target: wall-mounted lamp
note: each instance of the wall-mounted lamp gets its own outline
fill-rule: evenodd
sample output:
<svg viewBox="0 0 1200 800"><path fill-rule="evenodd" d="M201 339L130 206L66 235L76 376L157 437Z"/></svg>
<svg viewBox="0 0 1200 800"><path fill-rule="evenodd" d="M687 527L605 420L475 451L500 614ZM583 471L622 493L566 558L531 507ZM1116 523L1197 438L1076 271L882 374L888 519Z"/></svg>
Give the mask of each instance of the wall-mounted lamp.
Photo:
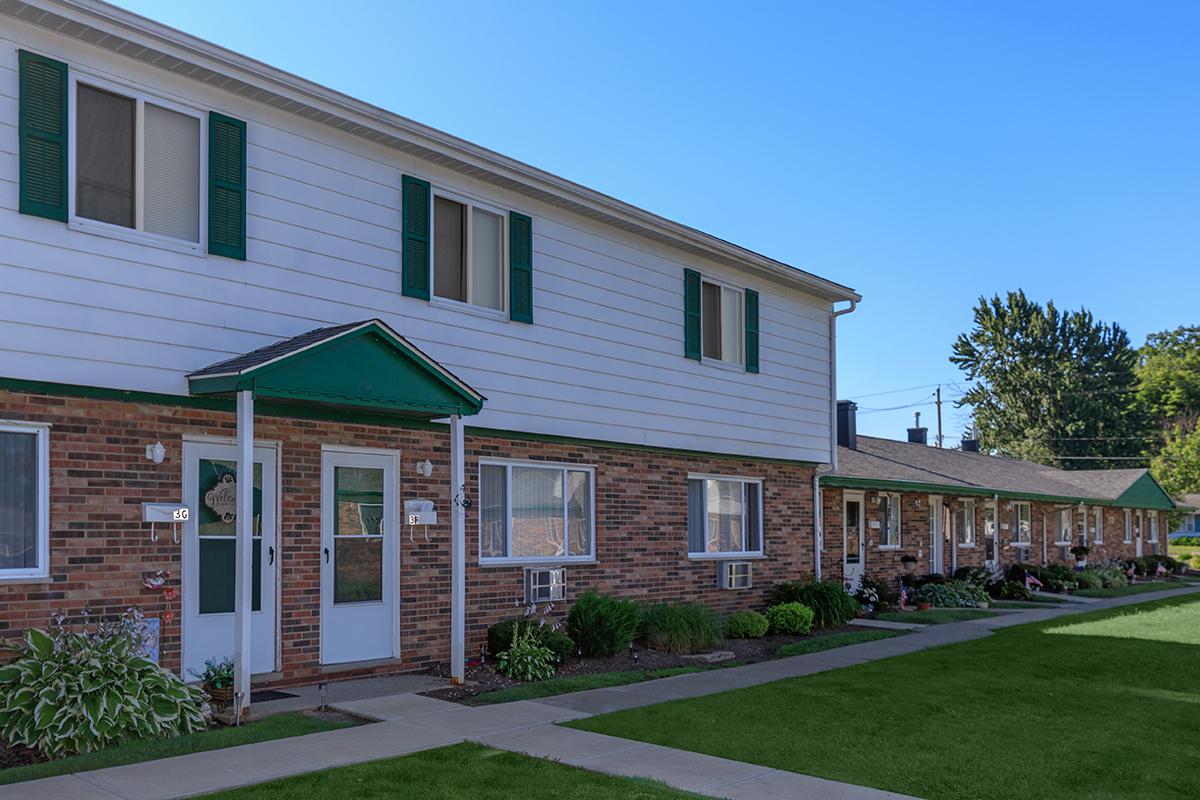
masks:
<svg viewBox="0 0 1200 800"><path fill-rule="evenodd" d="M145 458L157 465L163 463L166 453L166 448L160 440L152 444L145 447Z"/></svg>
<svg viewBox="0 0 1200 800"><path fill-rule="evenodd" d="M428 478L432 475L433 467L432 463L427 459L416 464L416 471L418 475Z"/></svg>

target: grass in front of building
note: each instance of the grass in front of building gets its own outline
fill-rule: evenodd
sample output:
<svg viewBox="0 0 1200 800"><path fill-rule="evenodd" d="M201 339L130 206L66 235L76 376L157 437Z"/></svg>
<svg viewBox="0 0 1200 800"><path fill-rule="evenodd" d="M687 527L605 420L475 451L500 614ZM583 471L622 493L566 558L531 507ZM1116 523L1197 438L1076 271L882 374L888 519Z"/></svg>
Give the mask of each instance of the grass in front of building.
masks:
<svg viewBox="0 0 1200 800"><path fill-rule="evenodd" d="M1057 603L1051 604L1045 601L1041 602L1014 601L1006 600L994 600L989 603L989 608L993 609L1010 610L1032 610L1040 608L1045 608L1049 605L1061 605Z"/></svg>
<svg viewBox="0 0 1200 800"><path fill-rule="evenodd" d="M1151 581L1153 582L1137 583L1125 586L1086 590L1079 590L1073 593L1080 597L1099 598L1108 598L1125 596L1172 589L1183 588L1184 584L1178 582L1162 581Z"/></svg>
<svg viewBox="0 0 1200 800"><path fill-rule="evenodd" d="M593 673L556 677L487 692L473 697L466 702L470 705L484 705L542 698L556 695L606 687L626 685L656 679L738 665L738 661L730 661L706 666L688 666L654 669L648 669L601 673Z"/></svg>
<svg viewBox="0 0 1200 800"><path fill-rule="evenodd" d="M291 711L270 716L258 721L236 727L222 727L171 738L134 739L105 749L50 761L7 768L0 771L0 785L141 762L271 740L280 739L348 727L357 724L348 720Z"/></svg>
<svg viewBox="0 0 1200 800"><path fill-rule="evenodd" d="M925 611L906 611L886 612L878 614L876 618L885 621L918 624L943 624L997 616L995 612L979 609L955 608L932 608Z"/></svg>
<svg viewBox="0 0 1200 800"><path fill-rule="evenodd" d="M561 800L565 798L587 798L591 800L684 800L701 796L675 790L657 782L609 776L471 743L465 743L404 756L308 774L206 796L210 800L288 800L305 797L345 800L391 800L395 798L420 798L424 800Z"/></svg>
<svg viewBox="0 0 1200 800"><path fill-rule="evenodd" d="M905 633L900 631L881 629L868 629L828 634L807 639L780 646L774 654L780 658L814 653L844 646L893 637Z"/></svg>
<svg viewBox="0 0 1200 800"><path fill-rule="evenodd" d="M573 722L573 727L939 800L987 797L991 800L1122 798L1126 800L1164 800L1200 797L1200 771L1166 766L1190 763L1200 732L1200 714L1191 713L1200 703L1200 597L1187 596L1002 629L987 638L726 693L656 705Z"/></svg>

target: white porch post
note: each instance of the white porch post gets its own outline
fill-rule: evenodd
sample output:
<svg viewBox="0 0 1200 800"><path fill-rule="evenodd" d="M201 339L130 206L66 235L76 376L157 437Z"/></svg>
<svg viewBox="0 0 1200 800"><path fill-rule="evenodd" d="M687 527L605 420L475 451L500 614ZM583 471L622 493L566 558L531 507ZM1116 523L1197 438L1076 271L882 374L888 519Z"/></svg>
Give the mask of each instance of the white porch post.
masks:
<svg viewBox="0 0 1200 800"><path fill-rule="evenodd" d="M237 455L235 581L235 626L234 659L235 670L234 691L242 696L242 714L250 707L252 570L254 469L253 462L254 422L254 400L252 391L239 391L237 397Z"/></svg>
<svg viewBox="0 0 1200 800"><path fill-rule="evenodd" d="M465 508L464 436L461 416L450 416L451 526L451 561L452 575L451 620L451 680L455 685L464 682L465 648Z"/></svg>

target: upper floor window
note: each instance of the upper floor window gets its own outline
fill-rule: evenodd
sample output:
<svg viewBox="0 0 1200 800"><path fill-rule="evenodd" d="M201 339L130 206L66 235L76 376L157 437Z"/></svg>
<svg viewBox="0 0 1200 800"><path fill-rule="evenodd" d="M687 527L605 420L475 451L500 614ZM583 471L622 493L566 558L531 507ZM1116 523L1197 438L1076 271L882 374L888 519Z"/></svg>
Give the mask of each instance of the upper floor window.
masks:
<svg viewBox="0 0 1200 800"><path fill-rule="evenodd" d="M479 516L481 561L546 561L589 560L594 557L594 471L591 467L534 463L489 461L480 463Z"/></svg>
<svg viewBox="0 0 1200 800"><path fill-rule="evenodd" d="M704 358L720 360L733 364L742 364L743 350L742 291L704 279L702 283L702 350Z"/></svg>
<svg viewBox="0 0 1200 800"><path fill-rule="evenodd" d="M690 557L722 555L757 555L762 553L762 520L761 507L762 481L755 479L692 475L688 481L688 549Z"/></svg>
<svg viewBox="0 0 1200 800"><path fill-rule="evenodd" d="M504 309L504 213L455 196L435 192L433 223L433 294L438 297L498 311Z"/></svg>
<svg viewBox="0 0 1200 800"><path fill-rule="evenodd" d="M48 427L0 423L0 579L38 578L48 575L49 546L48 499L49 478Z"/></svg>
<svg viewBox="0 0 1200 800"><path fill-rule="evenodd" d="M101 86L84 77L75 82L73 126L73 221L86 227L94 223L132 230L199 247L201 239L203 114L154 99L146 98L113 87Z"/></svg>

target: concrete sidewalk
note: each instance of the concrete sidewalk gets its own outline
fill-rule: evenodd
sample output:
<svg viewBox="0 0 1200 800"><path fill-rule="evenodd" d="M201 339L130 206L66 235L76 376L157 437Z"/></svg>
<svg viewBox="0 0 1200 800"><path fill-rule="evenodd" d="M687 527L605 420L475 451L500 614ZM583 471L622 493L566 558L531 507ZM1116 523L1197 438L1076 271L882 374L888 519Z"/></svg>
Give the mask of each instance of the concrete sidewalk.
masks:
<svg viewBox="0 0 1200 800"><path fill-rule="evenodd" d="M675 787L717 797L882 800L900 795L665 747L552 726L558 722L667 701L706 695L835 669L991 635L993 629L1199 592L1200 586L1101 600L1093 604L1028 610L974 620L925 627L907 635L788 658L546 698L473 708L408 693L350 700L334 707L378 722L374 724L2 786L0 800L171 800L254 784L288 776L412 753L469 740L615 775L654 778Z"/></svg>

